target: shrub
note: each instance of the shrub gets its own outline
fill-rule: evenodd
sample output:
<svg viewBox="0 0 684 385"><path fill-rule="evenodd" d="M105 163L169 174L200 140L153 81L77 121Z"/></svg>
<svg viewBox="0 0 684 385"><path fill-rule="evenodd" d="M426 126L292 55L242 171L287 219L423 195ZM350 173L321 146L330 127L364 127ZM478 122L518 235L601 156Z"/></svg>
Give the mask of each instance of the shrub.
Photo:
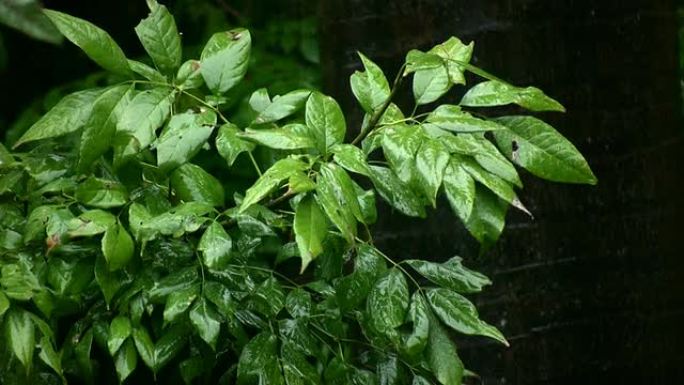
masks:
<svg viewBox="0 0 684 385"><path fill-rule="evenodd" d="M513 104L532 111L564 111L562 106L535 87L517 88L468 63L474 48L454 37L426 52L411 50L392 85L373 61L360 54L365 71L352 74L351 87L366 115L359 133L349 141L345 117L335 100L316 91L297 90L271 98L265 89L252 93L245 125L239 127L223 114L230 90L244 78L250 55L250 32L242 28L214 34L197 60L181 61L181 41L173 18L164 6L150 0L151 13L135 29L153 65L130 60L106 32L83 20L51 10L44 11L64 36L111 74L112 84L68 94L16 141L13 153L0 145L0 287L0 316L4 332L0 340L0 382L7 384L149 382L151 376L163 383L286 384L460 384L466 372L450 333L485 336L508 345L503 333L479 318L475 306L463 295L478 292L491 283L487 277L466 267L459 256L440 263L417 259L397 261L374 247L370 227L377 218L376 201L379 197L400 213L419 218L443 196L471 234L486 247L499 238L508 206L525 210L514 189L523 187L514 163L539 177L564 183L595 183L595 177L576 148L549 125L532 116L483 117L478 108ZM486 79L468 90L458 105L441 104L428 112L406 116L392 100L402 81L411 75L416 106L431 105L455 86L466 85L465 71ZM238 175L250 182L241 186Z"/></svg>

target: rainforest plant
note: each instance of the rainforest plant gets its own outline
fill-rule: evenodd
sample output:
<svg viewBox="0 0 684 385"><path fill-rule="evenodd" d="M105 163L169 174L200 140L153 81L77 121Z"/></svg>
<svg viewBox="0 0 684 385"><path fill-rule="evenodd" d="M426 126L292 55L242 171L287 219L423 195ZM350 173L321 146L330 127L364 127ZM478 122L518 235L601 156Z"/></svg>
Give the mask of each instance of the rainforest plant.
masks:
<svg viewBox="0 0 684 385"><path fill-rule="evenodd" d="M317 91L297 90L271 98L265 89L251 94L248 123L239 126L225 113L228 92L244 78L250 58L250 32L242 28L214 34L197 59L182 61L181 37L167 8L149 0L150 15L134 28L151 60L148 64L129 59L106 32L86 21L50 9L44 12L62 34L111 75L112 84L68 94L21 136L11 151L0 145L0 384L114 383L219 384L461 384L469 373L459 358L451 333L481 336L509 345L500 330L482 320L466 295L480 291L492 282L457 256L441 263L417 259L397 261L374 246L370 226L377 220L376 201L381 200L405 216L426 217L426 209L446 201L471 234L486 247L499 238L508 206L525 210L515 191L523 186L514 164L541 178L559 182L593 184L596 180L581 154L551 126L530 115L485 118L480 108L513 105L532 111L564 111L562 106L538 89L515 87L470 64L473 47L453 37L426 52L413 50L391 84L377 65L360 53L364 70L351 75L351 89L366 114L362 127L349 131L337 101ZM406 114L392 101L403 81L411 78L416 107L428 112ZM465 86L467 71L486 79L467 90L458 105L434 103L455 86ZM254 175L249 184L232 183L236 176Z"/></svg>

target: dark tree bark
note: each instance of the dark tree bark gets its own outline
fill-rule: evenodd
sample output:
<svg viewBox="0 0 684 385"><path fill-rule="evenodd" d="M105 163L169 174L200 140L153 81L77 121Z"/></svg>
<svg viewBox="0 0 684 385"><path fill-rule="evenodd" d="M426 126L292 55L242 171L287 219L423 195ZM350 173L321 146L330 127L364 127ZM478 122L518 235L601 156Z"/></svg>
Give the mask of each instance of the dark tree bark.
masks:
<svg viewBox="0 0 684 385"><path fill-rule="evenodd" d="M684 384L684 253L679 249L684 233L680 222L684 209L684 130L681 126L675 6L672 0L492 0L325 0L322 7L322 52L326 90L341 100L344 110L357 116L351 123L358 127L359 114L348 86L348 75L360 66L354 52L362 51L387 68L397 70L408 48L428 48L454 34L466 41L476 40L475 63L516 84L538 86L567 106L567 115L542 115L580 147L600 180L597 187L558 185L525 176L526 187L520 196L535 215L535 220L511 212L507 229L495 250L478 259L476 249L453 215L442 209L425 222L392 216L381 223L378 235L383 248L396 257L420 256L443 260L458 253L493 277L494 285L477 299L483 318L501 327L513 345L508 349L470 338L458 339L466 365L482 375L485 384Z"/></svg>

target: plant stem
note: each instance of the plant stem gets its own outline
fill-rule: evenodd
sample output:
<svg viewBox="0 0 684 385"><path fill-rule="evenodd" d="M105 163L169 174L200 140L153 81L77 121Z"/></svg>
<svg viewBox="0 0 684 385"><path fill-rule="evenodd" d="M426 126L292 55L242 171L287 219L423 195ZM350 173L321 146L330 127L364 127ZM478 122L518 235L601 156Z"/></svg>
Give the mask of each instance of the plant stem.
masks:
<svg viewBox="0 0 684 385"><path fill-rule="evenodd" d="M403 72L407 64L404 64L399 70L394 80L392 88L390 93L388 97L378 110L375 111L371 117L366 127L362 129L358 136L352 141L353 145L357 144L362 140L376 127L382 116L390 105L392 100L396 94L399 88L399 86L403 77Z"/></svg>

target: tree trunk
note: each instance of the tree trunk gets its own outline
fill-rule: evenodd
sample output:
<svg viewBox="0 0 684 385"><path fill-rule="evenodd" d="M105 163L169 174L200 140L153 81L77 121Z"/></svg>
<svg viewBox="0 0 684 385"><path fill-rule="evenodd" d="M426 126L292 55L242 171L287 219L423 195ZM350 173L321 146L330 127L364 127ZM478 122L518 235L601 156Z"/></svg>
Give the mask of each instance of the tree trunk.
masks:
<svg viewBox="0 0 684 385"><path fill-rule="evenodd" d="M552 184L523 175L526 187L520 195L536 219L511 212L506 231L495 249L478 260L476 248L448 208L439 210L427 221L415 221L386 212L377 234L381 247L398 258L419 256L442 260L459 253L473 266L482 268L495 282L477 301L483 318L500 327L512 342L509 350L479 339L458 337L465 365L482 375L485 384L684 384L684 254L678 249L684 232L679 223L684 210L684 173L677 168L684 164L684 131L681 127L675 4L669 0L582 0L565 1L527 0L488 1L468 0L323 0L322 10L322 58L326 91L341 100L344 110L357 115L350 123L358 127L360 112L349 89L348 77L359 65L355 52L362 51L387 69L391 78L410 48L428 48L454 34L465 41L476 40L474 63L515 84L538 86L567 106L567 115L541 115L575 143L586 156L600 181L597 187Z"/></svg>

